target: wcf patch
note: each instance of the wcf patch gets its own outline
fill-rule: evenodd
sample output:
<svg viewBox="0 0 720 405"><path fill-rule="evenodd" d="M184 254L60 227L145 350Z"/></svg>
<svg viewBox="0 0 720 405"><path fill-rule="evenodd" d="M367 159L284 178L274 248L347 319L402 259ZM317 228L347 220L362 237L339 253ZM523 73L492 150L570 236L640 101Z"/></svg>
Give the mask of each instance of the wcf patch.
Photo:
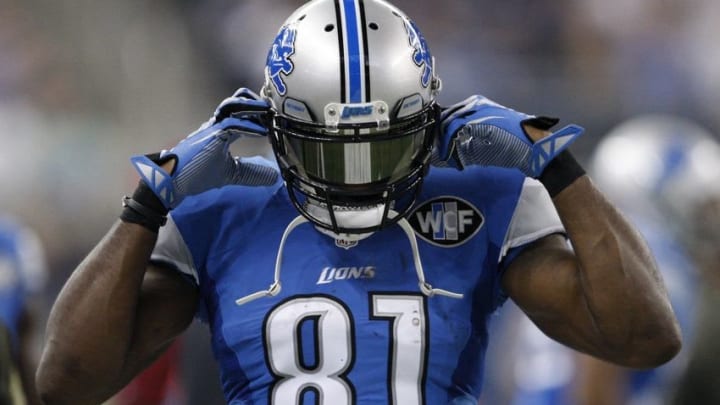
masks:
<svg viewBox="0 0 720 405"><path fill-rule="evenodd" d="M450 196L441 196L427 201L416 207L408 217L408 221L419 237L432 244L443 247L454 247L462 244L471 238L480 230L484 223L484 218L479 210L469 202L459 198Z"/></svg>

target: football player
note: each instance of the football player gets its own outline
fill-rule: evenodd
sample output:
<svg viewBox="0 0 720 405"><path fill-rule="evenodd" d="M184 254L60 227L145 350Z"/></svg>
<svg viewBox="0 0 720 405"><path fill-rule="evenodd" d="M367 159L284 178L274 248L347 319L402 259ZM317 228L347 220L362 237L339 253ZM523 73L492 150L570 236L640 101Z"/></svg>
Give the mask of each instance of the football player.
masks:
<svg viewBox="0 0 720 405"><path fill-rule="evenodd" d="M359 403L429 404L476 403L481 391L489 316L510 296L547 334L579 350L628 366L653 367L670 360L681 346L678 327L653 260L643 240L596 189L566 148L583 130L573 124L551 133L555 119L520 113L477 95L444 109L435 100L442 86L424 36L403 12L382 0L312 0L301 7L283 23L267 57L266 78L259 95L243 87L219 105L210 121L168 151L131 158L142 179L132 196L125 197L120 219L72 274L53 306L37 382L47 403L97 403L118 389L161 352L197 316L208 323L227 401L232 404ZM276 161L231 157L227 146L241 136L268 136Z"/></svg>

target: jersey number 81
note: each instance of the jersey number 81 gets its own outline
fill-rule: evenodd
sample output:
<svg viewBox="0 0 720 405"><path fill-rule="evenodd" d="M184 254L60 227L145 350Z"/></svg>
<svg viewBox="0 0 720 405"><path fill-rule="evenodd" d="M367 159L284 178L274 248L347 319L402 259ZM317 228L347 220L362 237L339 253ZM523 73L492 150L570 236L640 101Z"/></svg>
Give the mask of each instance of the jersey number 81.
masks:
<svg viewBox="0 0 720 405"><path fill-rule="evenodd" d="M264 342L267 362L276 379L271 389L270 404L299 404L307 391L314 391L318 404L349 405L355 403L355 389L347 377L355 361L354 344L354 325L349 311L343 303L329 296L297 296L275 307L265 318L264 329ZM424 404L423 386L426 357L427 322L424 297L420 295L406 294L370 294L370 309L371 319L390 323L391 336L389 362L388 395L390 404ZM315 364L308 366L303 362L301 324L312 320L314 327Z"/></svg>

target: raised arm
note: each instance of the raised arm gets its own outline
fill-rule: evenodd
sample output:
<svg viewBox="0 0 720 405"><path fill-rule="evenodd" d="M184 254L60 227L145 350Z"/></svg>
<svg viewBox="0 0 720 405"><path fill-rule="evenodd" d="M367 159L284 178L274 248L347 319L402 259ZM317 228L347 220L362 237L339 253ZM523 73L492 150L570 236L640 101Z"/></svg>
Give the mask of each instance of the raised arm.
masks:
<svg viewBox="0 0 720 405"><path fill-rule="evenodd" d="M482 96L473 96L443 110L440 135L433 156L433 164L462 168L469 165L498 166L518 169L529 177L538 178L546 187L570 239L572 250L561 235L547 236L527 247L512 261L504 274L502 282L507 293L532 320L549 336L578 350L618 364L636 367L652 367L666 362L676 354L681 346L679 328L653 257L641 236L595 187L566 149L584 130L576 125L569 125L555 132L547 131L559 121L553 118L529 115L510 109Z"/></svg>
<svg viewBox="0 0 720 405"><path fill-rule="evenodd" d="M524 312L549 336L575 349L620 365L640 368L657 366L669 360L679 351L681 344L680 330L654 259L642 237L606 198L596 189L588 176L582 175L558 192L553 201L572 244L572 251L560 236L551 236L537 242L522 253L511 263L504 276L503 285L506 291ZM561 159L552 163L543 175L563 178L573 166ZM545 132L527 128L531 137L537 139L544 137Z"/></svg>
<svg viewBox="0 0 720 405"><path fill-rule="evenodd" d="M45 346L37 375L38 392L46 404L99 404L121 388L137 373L152 362L166 347L176 335L186 328L194 314L198 295L195 287L173 271L147 265L157 235L140 225L118 221L101 241L76 269L61 291L52 309L47 327Z"/></svg>
<svg viewBox="0 0 720 405"><path fill-rule="evenodd" d="M132 197L124 199L125 206L120 219L78 267L64 286L51 311L47 329L46 344L37 375L37 383L40 395L47 404L97 404L108 398L163 352L175 336L185 329L191 321L198 303L198 292L194 283L185 279L178 272L149 265L150 257L157 241L157 233L168 212L178 206L185 197L230 184L265 185L274 183L278 177L275 169L231 156L229 144L246 133L262 137L266 132L257 116L267 109L266 103L257 99L257 95L245 89L240 89L218 107L212 119L169 151L147 156L136 156L132 160L142 180Z"/></svg>

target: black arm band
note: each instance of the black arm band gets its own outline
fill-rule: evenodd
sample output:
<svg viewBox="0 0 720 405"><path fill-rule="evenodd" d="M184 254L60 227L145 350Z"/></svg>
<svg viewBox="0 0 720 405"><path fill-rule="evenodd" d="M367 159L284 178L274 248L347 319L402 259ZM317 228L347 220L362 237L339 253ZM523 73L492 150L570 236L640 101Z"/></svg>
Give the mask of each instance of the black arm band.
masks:
<svg viewBox="0 0 720 405"><path fill-rule="evenodd" d="M160 227L166 223L168 210L164 206L160 200L144 182L140 181L132 197L124 196L122 200L123 210L119 218L125 222L138 224L156 233L158 232Z"/></svg>
<svg viewBox="0 0 720 405"><path fill-rule="evenodd" d="M585 171L568 150L566 149L555 157L548 165L538 179L545 187L548 191L549 195L553 198L577 179L585 174Z"/></svg>

